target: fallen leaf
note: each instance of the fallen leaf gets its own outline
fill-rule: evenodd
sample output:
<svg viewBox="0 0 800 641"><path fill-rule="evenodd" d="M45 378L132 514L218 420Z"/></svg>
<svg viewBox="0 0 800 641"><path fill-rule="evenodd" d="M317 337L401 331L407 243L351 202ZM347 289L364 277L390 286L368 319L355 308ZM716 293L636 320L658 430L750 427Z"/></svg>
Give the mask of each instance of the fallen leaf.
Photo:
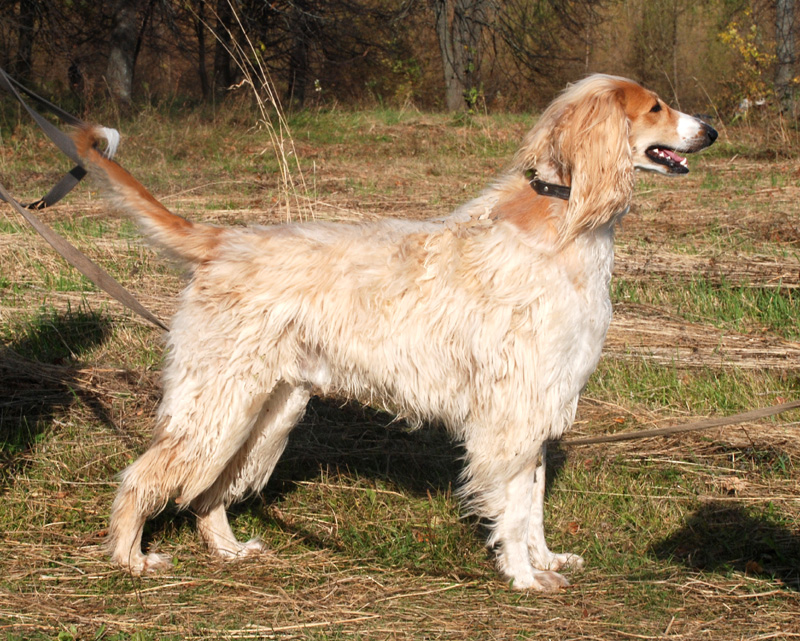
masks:
<svg viewBox="0 0 800 641"><path fill-rule="evenodd" d="M759 574L763 573L763 569L761 565L757 561L751 560L746 563L745 570L746 574Z"/></svg>

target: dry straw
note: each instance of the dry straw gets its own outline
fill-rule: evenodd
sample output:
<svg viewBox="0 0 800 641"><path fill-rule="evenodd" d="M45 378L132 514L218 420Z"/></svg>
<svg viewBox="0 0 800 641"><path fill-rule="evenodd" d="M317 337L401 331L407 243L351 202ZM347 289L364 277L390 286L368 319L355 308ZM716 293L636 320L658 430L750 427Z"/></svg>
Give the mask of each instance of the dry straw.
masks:
<svg viewBox="0 0 800 641"><path fill-rule="evenodd" d="M254 44L243 25L236 3L228 0L228 7L242 34L241 41L235 35L221 20L217 19L217 24L226 31L227 39L199 15L195 14L198 20L209 30L235 63L243 77L242 81L227 89L232 90L249 85L260 115L257 125L266 129L270 138L271 146L279 166L282 203L286 220L290 221L294 219L305 220L313 218L313 214L304 177L288 122L285 117L281 103L268 69L264 66L260 49Z"/></svg>

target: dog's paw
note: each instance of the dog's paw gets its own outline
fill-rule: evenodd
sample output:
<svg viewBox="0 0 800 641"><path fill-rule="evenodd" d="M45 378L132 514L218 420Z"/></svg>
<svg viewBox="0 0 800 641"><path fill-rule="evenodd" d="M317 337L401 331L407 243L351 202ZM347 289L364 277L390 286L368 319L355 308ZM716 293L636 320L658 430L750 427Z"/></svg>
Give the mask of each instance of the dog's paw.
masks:
<svg viewBox="0 0 800 641"><path fill-rule="evenodd" d="M534 571L528 576L512 578L511 587L518 590L532 590L544 592L556 592L570 585L568 580L558 573L551 571Z"/></svg>
<svg viewBox="0 0 800 641"><path fill-rule="evenodd" d="M546 570L538 570L525 560L512 564L508 563L509 559L506 554L498 558L498 568L509 581L512 588L518 590L534 590L544 592L555 592L569 585L567 579L554 571Z"/></svg>
<svg viewBox="0 0 800 641"><path fill-rule="evenodd" d="M560 554L555 554L555 564L549 569L558 570L564 568L566 569L577 570L583 569L585 565L585 560L579 555L571 553L562 553Z"/></svg>
<svg viewBox="0 0 800 641"><path fill-rule="evenodd" d="M266 550L266 546L259 538L255 537L242 544L242 548L237 556L239 557L263 554Z"/></svg>
<svg viewBox="0 0 800 641"><path fill-rule="evenodd" d="M530 588L545 592L555 592L570 585L568 580L564 576L552 571L536 572L534 576L535 585Z"/></svg>
<svg viewBox="0 0 800 641"><path fill-rule="evenodd" d="M577 570L582 569L585 565L585 561L581 556L570 553L563 553L557 554L548 551L545 555L532 555L532 563L536 569L557 571L563 569Z"/></svg>
<svg viewBox="0 0 800 641"><path fill-rule="evenodd" d="M112 561L131 574L135 576L160 572L172 567L171 558L167 555L155 553L144 554L139 553L127 555L123 558L116 556L112 558Z"/></svg>
<svg viewBox="0 0 800 641"><path fill-rule="evenodd" d="M235 560L256 555L261 554L267 549L261 540L257 538L253 538L245 543L241 543L237 542L235 546L231 547L220 547L213 551L218 557L228 560Z"/></svg>

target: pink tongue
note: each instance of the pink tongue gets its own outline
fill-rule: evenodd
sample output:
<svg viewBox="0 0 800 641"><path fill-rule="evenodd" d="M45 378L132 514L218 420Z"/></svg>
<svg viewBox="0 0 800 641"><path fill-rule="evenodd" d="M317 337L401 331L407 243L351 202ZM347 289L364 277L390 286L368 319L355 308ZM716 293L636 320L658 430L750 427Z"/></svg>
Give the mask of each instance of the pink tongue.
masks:
<svg viewBox="0 0 800 641"><path fill-rule="evenodd" d="M670 157L675 163L680 164L684 162L685 158L682 157L675 153L670 150L664 149L659 149L660 152Z"/></svg>

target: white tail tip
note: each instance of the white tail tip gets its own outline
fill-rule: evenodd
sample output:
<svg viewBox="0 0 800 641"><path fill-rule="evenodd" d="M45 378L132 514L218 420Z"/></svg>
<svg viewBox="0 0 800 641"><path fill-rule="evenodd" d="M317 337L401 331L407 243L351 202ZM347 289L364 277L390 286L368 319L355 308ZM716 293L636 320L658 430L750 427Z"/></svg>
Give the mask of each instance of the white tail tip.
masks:
<svg viewBox="0 0 800 641"><path fill-rule="evenodd" d="M97 134L103 137L107 142L106 148L104 152L104 156L109 159L113 158L119 145L120 139L120 134L116 129L103 127L98 127Z"/></svg>

